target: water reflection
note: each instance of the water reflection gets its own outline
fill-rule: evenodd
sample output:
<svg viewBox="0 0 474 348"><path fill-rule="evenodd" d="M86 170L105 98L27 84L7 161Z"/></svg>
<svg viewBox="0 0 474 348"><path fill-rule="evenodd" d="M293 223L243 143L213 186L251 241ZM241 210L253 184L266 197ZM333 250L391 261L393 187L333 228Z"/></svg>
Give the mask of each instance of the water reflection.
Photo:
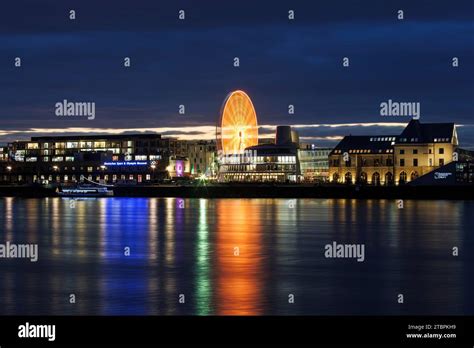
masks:
<svg viewBox="0 0 474 348"><path fill-rule="evenodd" d="M261 264L262 260L261 249L261 240L262 236L260 216L261 212L258 204L252 204L247 200L220 200L217 204L217 231L216 242L217 246L216 269L216 313L224 315L253 315L261 313L262 281Z"/></svg>
<svg viewBox="0 0 474 348"><path fill-rule="evenodd" d="M0 259L0 314L146 314L249 315L272 314L474 314L474 302L470 295L473 290L473 258L474 238L470 227L474 222L474 201L405 201L403 210L398 208L395 200L241 199L119 198L72 201L58 198L34 199L1 198L0 203L0 242L39 243L39 261L33 264L27 260ZM324 245L334 241L341 243L363 243L366 247L366 261L362 263L324 258ZM398 292L404 292L412 299L401 308L393 298ZM460 257L452 257L453 246L459 247ZM69 303L69 294L76 294L76 304ZM295 294L295 304L288 303L288 294ZM186 303L178 303L180 293L185 295Z"/></svg>
<svg viewBox="0 0 474 348"><path fill-rule="evenodd" d="M196 301L196 314L201 315L207 315L212 313L211 301L212 297L211 267L210 256L209 234L207 216L207 208L208 200L203 199L199 199L199 218L197 231L196 254Z"/></svg>

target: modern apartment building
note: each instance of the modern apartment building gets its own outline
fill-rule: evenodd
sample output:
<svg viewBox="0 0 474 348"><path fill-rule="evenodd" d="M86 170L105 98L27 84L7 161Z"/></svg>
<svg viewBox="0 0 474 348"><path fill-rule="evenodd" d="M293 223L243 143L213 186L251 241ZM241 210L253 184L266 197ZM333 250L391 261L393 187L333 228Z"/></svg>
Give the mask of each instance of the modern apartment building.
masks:
<svg viewBox="0 0 474 348"><path fill-rule="evenodd" d="M167 177L166 168L171 152L169 139L162 138L160 134L134 134L132 135L94 135L34 137L29 141L16 141L3 148L0 165L0 181L24 183L39 182L75 182L80 180L81 176L93 181L117 182L119 180L132 180L138 182L152 181Z"/></svg>

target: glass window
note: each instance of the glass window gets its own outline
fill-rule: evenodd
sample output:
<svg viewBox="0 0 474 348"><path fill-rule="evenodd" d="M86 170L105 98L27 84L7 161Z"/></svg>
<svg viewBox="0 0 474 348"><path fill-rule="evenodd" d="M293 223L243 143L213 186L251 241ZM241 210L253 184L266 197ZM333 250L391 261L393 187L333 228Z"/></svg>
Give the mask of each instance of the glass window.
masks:
<svg viewBox="0 0 474 348"><path fill-rule="evenodd" d="M78 142L67 142L66 144L66 148L78 148L78 144L79 146Z"/></svg>
<svg viewBox="0 0 474 348"><path fill-rule="evenodd" d="M27 145L27 149L37 149L39 148L39 144L37 143L28 143Z"/></svg>

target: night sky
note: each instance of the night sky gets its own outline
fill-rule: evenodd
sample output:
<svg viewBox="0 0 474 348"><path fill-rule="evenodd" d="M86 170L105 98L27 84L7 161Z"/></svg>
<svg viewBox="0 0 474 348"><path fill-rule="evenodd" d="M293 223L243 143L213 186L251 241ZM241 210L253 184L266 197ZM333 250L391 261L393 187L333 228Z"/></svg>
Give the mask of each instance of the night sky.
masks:
<svg viewBox="0 0 474 348"><path fill-rule="evenodd" d="M340 137L349 134L399 134L409 117L380 117L380 103L389 100L421 103L421 122L454 122L459 125L458 131L462 147L474 148L474 1L336 1L256 1L156 1L27 1L17 0L2 3L0 14L0 143L44 134L156 131L172 136L201 139L211 138L222 102L229 91L244 89L253 101L263 133L271 132L271 126L278 124L299 125L300 136L321 146L334 145ZM96 119L60 118L55 115L54 104L63 100L96 102ZM14 67L14 57L22 57L22 68ZM131 68L123 67L123 57L131 57ZM350 57L350 67L342 67L342 57ZM186 10L186 20L178 20L179 9ZM180 103L186 106L186 115L177 113ZM404 10L405 20L397 20L398 9ZM295 10L295 21L288 20L288 10ZM233 57L240 57L240 68L233 67ZM295 115L288 115L288 104L295 105ZM452 57L459 57L459 67L452 67ZM70 9L76 10L76 20L69 20Z"/></svg>

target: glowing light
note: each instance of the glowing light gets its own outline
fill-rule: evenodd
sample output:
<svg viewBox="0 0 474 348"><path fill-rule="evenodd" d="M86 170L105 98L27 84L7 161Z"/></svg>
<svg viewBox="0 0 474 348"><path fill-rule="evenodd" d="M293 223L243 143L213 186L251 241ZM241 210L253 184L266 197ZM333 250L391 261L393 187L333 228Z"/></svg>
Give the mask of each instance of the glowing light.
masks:
<svg viewBox="0 0 474 348"><path fill-rule="evenodd" d="M234 153L240 153L250 146L258 145L258 128L256 112L249 96L240 89L229 94L226 98L221 111L220 120L217 130L217 148L225 154Z"/></svg>
<svg viewBox="0 0 474 348"><path fill-rule="evenodd" d="M105 169L105 166L141 166L148 165L148 162L144 161L119 161L115 162L104 162L103 165Z"/></svg>
<svg viewBox="0 0 474 348"><path fill-rule="evenodd" d="M178 177L182 177L184 172L184 164L182 160L176 160L176 176Z"/></svg>

